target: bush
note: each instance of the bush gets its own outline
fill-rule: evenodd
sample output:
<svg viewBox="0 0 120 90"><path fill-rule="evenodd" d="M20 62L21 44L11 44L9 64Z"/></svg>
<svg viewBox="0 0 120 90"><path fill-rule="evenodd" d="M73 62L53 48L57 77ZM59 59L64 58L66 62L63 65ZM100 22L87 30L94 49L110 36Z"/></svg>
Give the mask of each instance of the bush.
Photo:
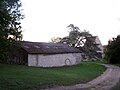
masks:
<svg viewBox="0 0 120 90"><path fill-rule="evenodd" d="M110 41L109 42L105 50L105 59L107 59L109 63L114 64L120 63L120 35L118 35L117 38L114 38Z"/></svg>

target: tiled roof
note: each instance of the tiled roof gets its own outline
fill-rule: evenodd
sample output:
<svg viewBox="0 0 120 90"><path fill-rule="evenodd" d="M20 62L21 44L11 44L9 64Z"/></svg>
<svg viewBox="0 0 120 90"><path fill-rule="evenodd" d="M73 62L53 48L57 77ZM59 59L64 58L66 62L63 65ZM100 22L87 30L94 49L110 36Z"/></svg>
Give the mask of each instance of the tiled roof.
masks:
<svg viewBox="0 0 120 90"><path fill-rule="evenodd" d="M35 54L55 54L70 53L80 53L81 51L79 49L71 47L66 44L60 43L50 43L36 42L35 42L22 41L18 42L22 48L28 52L28 53Z"/></svg>

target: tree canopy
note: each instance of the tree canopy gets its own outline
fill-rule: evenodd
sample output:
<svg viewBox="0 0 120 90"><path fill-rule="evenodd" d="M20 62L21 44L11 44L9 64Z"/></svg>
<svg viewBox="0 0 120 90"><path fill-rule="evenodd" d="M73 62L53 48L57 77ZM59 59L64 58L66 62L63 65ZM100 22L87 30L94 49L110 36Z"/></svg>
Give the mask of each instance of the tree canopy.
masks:
<svg viewBox="0 0 120 90"><path fill-rule="evenodd" d="M105 59L107 59L109 63L115 64L120 63L120 35L118 35L117 38L114 38L108 42L108 45L106 46L105 53Z"/></svg>
<svg viewBox="0 0 120 90"><path fill-rule="evenodd" d="M23 19L24 16L21 14L20 6L21 8L21 2L18 0L0 0L0 60L3 60L6 54L9 50L12 42L18 40L22 40L22 36L21 32L22 33L20 20Z"/></svg>
<svg viewBox="0 0 120 90"><path fill-rule="evenodd" d="M69 35L65 37L61 38L58 38L58 37L55 39L56 38L52 39L53 40L51 41L56 43L56 41L59 42L68 44L70 46L81 49L82 51L86 53L87 56L89 56L89 58L99 58L97 57L101 58L103 56L101 54L96 51L100 51L100 48L98 48L98 43L97 45L95 41L96 37L95 36L91 36L93 35L91 34L86 30L82 31L78 28L80 27L74 26L74 24L70 24L69 26L68 24L68 28L70 29Z"/></svg>

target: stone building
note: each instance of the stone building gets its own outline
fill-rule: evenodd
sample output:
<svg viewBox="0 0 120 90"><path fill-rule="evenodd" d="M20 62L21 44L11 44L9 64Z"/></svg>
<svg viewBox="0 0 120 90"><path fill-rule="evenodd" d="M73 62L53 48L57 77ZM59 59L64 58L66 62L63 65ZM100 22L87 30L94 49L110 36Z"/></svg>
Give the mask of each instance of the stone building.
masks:
<svg viewBox="0 0 120 90"><path fill-rule="evenodd" d="M82 53L79 49L71 47L65 44L59 43L48 43L36 42L20 41L22 42L18 42L19 46L19 50L18 48L15 52L11 53L10 57L10 62L20 64L24 64L29 66L44 67L56 67L68 65L72 65L79 64L81 62L82 58L81 53Z"/></svg>

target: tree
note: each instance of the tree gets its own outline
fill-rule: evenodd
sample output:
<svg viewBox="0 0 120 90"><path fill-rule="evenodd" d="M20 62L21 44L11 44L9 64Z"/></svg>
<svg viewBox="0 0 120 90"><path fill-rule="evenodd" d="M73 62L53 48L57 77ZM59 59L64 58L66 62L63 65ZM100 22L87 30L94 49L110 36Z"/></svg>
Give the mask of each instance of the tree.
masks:
<svg viewBox="0 0 120 90"><path fill-rule="evenodd" d="M20 8L21 6L21 2L18 0L0 0L0 60L1 60L5 59L5 55L7 54L10 49L11 46L13 42L14 41L23 39L22 38L22 34L21 34L22 32L20 24L21 24L20 21L22 18L23 20L23 14L22 16Z"/></svg>
<svg viewBox="0 0 120 90"><path fill-rule="evenodd" d="M59 43L60 42L62 38L58 37L55 38L54 36L53 39L52 37L50 42L57 43Z"/></svg>
<svg viewBox="0 0 120 90"><path fill-rule="evenodd" d="M92 34L91 34L87 31L86 30L82 31L76 26L73 25L75 24L71 24L67 27L70 29L69 35L63 38L59 39L61 43L65 43L72 47L78 48L82 50L88 57L89 55L90 60L92 58L101 58L102 56L102 54L101 54L96 51L100 51L100 48L98 48L98 45L95 41L96 37L92 36ZM57 39L56 37L55 41Z"/></svg>
<svg viewBox="0 0 120 90"><path fill-rule="evenodd" d="M80 30L79 27L75 26L73 25L75 24L71 24L67 26L71 31L76 31Z"/></svg>
<svg viewBox="0 0 120 90"><path fill-rule="evenodd" d="M117 38L114 38L108 42L108 45L106 46L105 53L105 59L107 59L109 63L115 64L120 63L120 35L118 35Z"/></svg>
<svg viewBox="0 0 120 90"><path fill-rule="evenodd" d="M74 26L74 24L69 24L71 25L68 25L69 30L70 28L69 36L64 37L61 41L62 42L67 44L73 47L79 47L84 46L85 42L87 37L91 37L92 35L87 31L86 30L82 31L78 28L80 27Z"/></svg>
<svg viewBox="0 0 120 90"><path fill-rule="evenodd" d="M89 56L90 59L93 58L95 59L102 58L102 52L101 54L102 50L97 46L100 44L96 43L95 38L96 40L96 36L90 36L92 37L88 37L87 36L86 41L83 47L82 48L84 52L85 52L87 56Z"/></svg>

